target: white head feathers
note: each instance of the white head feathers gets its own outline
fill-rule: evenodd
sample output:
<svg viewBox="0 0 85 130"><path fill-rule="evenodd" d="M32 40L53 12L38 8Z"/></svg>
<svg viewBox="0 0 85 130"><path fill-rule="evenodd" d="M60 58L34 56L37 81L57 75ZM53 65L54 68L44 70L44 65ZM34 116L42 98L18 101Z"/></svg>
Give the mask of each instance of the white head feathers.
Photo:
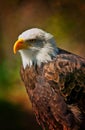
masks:
<svg viewBox="0 0 85 130"><path fill-rule="evenodd" d="M40 29L36 28L33 28L25 31L21 34L20 34L18 38L21 39L19 38L24 38L26 40L30 39L34 39L38 38L43 40L44 39L48 40L49 39L53 37L54 36L49 33L46 33L46 32Z"/></svg>
<svg viewBox="0 0 85 130"><path fill-rule="evenodd" d="M32 65L36 65L40 66L42 62L43 63L46 63L52 60L53 58L54 57L55 57L58 51L53 35L42 30L37 28L33 28L23 32L23 33L19 35L18 39L24 39L24 41L26 41L31 42L28 44L32 45L32 46L26 49L22 49L18 51L20 52L22 59L24 69L25 68L26 68L27 65L31 67ZM30 40L32 39L36 39L35 42L36 43L32 43Z"/></svg>

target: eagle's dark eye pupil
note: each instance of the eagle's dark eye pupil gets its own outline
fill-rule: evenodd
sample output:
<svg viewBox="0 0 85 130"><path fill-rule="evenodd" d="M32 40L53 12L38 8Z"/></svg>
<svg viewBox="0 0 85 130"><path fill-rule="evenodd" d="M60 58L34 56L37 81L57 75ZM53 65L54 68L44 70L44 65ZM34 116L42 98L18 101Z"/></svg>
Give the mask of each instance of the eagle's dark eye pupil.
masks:
<svg viewBox="0 0 85 130"><path fill-rule="evenodd" d="M35 40L37 39L31 39L28 41L33 42L37 41Z"/></svg>
<svg viewBox="0 0 85 130"><path fill-rule="evenodd" d="M36 42L36 39L29 39L25 41L28 43L32 43Z"/></svg>

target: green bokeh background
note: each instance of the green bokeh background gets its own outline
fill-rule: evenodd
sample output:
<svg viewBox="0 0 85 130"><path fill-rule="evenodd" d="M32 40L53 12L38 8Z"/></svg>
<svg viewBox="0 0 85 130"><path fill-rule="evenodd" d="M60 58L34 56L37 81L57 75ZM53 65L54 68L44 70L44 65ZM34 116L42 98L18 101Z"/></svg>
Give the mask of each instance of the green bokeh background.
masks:
<svg viewBox="0 0 85 130"><path fill-rule="evenodd" d="M34 116L32 113L31 104L27 95L23 84L20 78L19 71L20 71L21 59L18 53L15 56L13 53L13 47L14 43L17 39L18 35L25 30L35 27L41 28L53 34L56 40L57 44L57 46L77 54L83 57L85 57L85 4L84 0L68 0L17 0L0 0L0 130L26 130L41 129L37 124Z"/></svg>

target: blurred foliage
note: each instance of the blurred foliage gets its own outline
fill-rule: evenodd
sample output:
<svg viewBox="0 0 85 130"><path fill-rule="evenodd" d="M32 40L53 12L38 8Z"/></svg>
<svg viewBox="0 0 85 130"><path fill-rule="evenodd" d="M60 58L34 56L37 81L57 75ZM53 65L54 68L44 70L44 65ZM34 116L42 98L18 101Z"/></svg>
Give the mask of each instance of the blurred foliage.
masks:
<svg viewBox="0 0 85 130"><path fill-rule="evenodd" d="M0 79L0 86L2 86L6 87L5 90L7 87L8 86L10 85L10 79L9 81L10 74L8 70L5 65L5 63L2 63L0 66L0 74L1 72Z"/></svg>
<svg viewBox="0 0 85 130"><path fill-rule="evenodd" d="M18 71L19 68L15 68L14 72L11 68L10 70L10 67L7 61L5 59L4 61L0 63L0 90L1 88L5 90L3 91L10 89L11 86L18 80L19 80L19 71L18 73L19 69Z"/></svg>
<svg viewBox="0 0 85 130"><path fill-rule="evenodd" d="M32 119L27 110L31 110L31 105L25 89L23 84L20 78L19 71L20 71L21 59L19 55L18 54L14 55L13 52L13 45L15 41L16 41L19 34L25 30L30 28L35 27L41 28L53 34L57 42L57 46L66 49L83 57L85 57L85 1L83 0L70 0L72 1L64 0L14 0L10 1L6 0L0 0L0 116L0 121L2 125L1 125L0 129L3 130L3 129L22 130L22 129L26 130L27 128L31 130L31 129L35 128L32 124L29 128L26 126L29 126L31 120L29 119ZM13 128L12 125L14 121L15 126ZM19 104L22 106L17 107L17 104ZM6 128L4 124L4 122L6 124ZM19 109L23 109L23 111L21 110ZM25 115L25 119L23 119L24 117ZM25 123L26 121L26 124L22 124Z"/></svg>

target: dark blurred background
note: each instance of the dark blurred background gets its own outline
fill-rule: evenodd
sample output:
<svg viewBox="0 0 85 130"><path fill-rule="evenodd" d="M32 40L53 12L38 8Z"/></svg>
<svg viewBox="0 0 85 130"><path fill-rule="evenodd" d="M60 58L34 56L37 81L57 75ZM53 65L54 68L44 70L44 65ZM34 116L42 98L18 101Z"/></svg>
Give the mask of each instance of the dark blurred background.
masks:
<svg viewBox="0 0 85 130"><path fill-rule="evenodd" d="M32 112L32 107L23 84L20 78L19 72L20 70L21 60L19 54L14 55L13 52L13 45L17 38L20 33L30 28L35 27L41 28L53 34L57 42L57 46L77 54L83 57L85 57L85 0L54 0L4 0L0 0L0 130L38 130L42 129L37 125L35 118L35 117Z"/></svg>

